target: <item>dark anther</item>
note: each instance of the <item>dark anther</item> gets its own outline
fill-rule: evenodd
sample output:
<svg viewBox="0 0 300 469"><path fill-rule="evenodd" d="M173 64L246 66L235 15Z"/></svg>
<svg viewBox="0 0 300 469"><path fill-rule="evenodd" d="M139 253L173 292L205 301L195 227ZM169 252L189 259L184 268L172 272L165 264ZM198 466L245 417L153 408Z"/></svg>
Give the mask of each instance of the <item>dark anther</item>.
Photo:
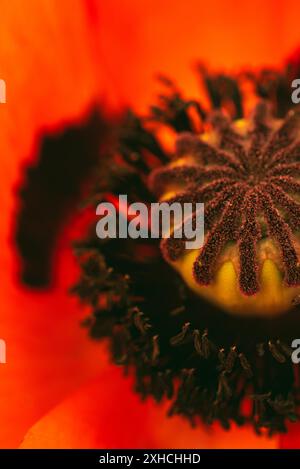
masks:
<svg viewBox="0 0 300 469"><path fill-rule="evenodd" d="M243 353L239 353L239 359L242 367L248 377L251 378L253 375L252 371L251 366L248 361L244 354Z"/></svg>
<svg viewBox="0 0 300 469"><path fill-rule="evenodd" d="M218 353L218 359L220 363L219 367L218 368L218 369L222 369L224 368L226 359L225 350L224 348L221 348Z"/></svg>
<svg viewBox="0 0 300 469"><path fill-rule="evenodd" d="M152 339L152 352L151 361L152 365L155 365L159 356L160 353L158 339L158 335L154 335Z"/></svg>
<svg viewBox="0 0 300 469"><path fill-rule="evenodd" d="M126 332L122 326L115 326L113 329L113 337L114 339L112 343L112 351L116 364L120 365L124 365L127 361L128 357L127 355L126 336Z"/></svg>
<svg viewBox="0 0 300 469"><path fill-rule="evenodd" d="M222 400L223 397L227 400L231 398L232 394L232 392L228 383L226 376L226 372L225 370L220 374L217 392L217 402L223 401Z"/></svg>
<svg viewBox="0 0 300 469"><path fill-rule="evenodd" d="M273 357L280 363L284 363L286 362L286 358L285 357L278 349L272 341L269 341L268 344L269 349Z"/></svg>
<svg viewBox="0 0 300 469"><path fill-rule="evenodd" d="M201 340L203 356L205 359L209 358L211 352L215 351L215 347L213 343L208 339L208 332L209 331L205 330L202 336Z"/></svg>
<svg viewBox="0 0 300 469"><path fill-rule="evenodd" d="M194 347L196 351L199 355L203 355L201 344L201 342L200 333L198 329L196 329L193 331L194 341Z"/></svg>
<svg viewBox="0 0 300 469"><path fill-rule="evenodd" d="M237 353L236 346L232 346L230 349L226 358L225 365L225 370L227 373L231 373L234 367L236 358L237 358Z"/></svg>
<svg viewBox="0 0 300 469"><path fill-rule="evenodd" d="M146 334L146 333L151 326L150 325L142 312L136 309L134 312L133 316L133 320L136 327L142 334Z"/></svg>
<svg viewBox="0 0 300 469"><path fill-rule="evenodd" d="M287 358L290 358L293 352L293 351L292 347L289 346L285 343L283 341L277 340L276 343L281 350L283 351Z"/></svg>
<svg viewBox="0 0 300 469"><path fill-rule="evenodd" d="M193 368L189 369L182 369L183 385L184 388L186 392L192 391L194 382L195 376L195 369Z"/></svg>
<svg viewBox="0 0 300 469"><path fill-rule="evenodd" d="M259 394L255 394L248 396L251 398L255 401L264 401L270 398L271 397L271 393L269 392L267 393Z"/></svg>
<svg viewBox="0 0 300 469"><path fill-rule="evenodd" d="M184 342L187 337L188 332L190 328L190 324L189 322L184 324L180 333L170 339L170 344L174 346L179 345L180 345Z"/></svg>
<svg viewBox="0 0 300 469"><path fill-rule="evenodd" d="M297 420L297 416L295 410L296 410L295 405L295 403L290 394L286 400L282 396L278 395L274 400L268 399L267 401L270 406L280 415L286 416L292 421L293 421Z"/></svg>
<svg viewBox="0 0 300 469"><path fill-rule="evenodd" d="M176 316L181 314L185 312L185 306L183 305L181 306L176 308L171 311L170 314L172 316Z"/></svg>

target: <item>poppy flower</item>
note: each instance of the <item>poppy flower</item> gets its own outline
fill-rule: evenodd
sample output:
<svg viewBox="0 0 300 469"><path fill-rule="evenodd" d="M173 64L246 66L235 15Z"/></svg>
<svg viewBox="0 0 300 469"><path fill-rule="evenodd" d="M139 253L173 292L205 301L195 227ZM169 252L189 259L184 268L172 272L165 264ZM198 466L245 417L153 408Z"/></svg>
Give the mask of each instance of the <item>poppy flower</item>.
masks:
<svg viewBox="0 0 300 469"><path fill-rule="evenodd" d="M183 64L196 57L207 59L214 57L224 32L236 17L232 16L232 10L224 16L221 4L217 3L220 13L218 28L211 29L212 9L204 4L199 7L206 29L198 28L197 16L184 9L180 2L175 5L173 22L168 21L170 4L156 5L155 15L156 34L150 34L153 5L144 7L137 1L127 5L122 2L98 6L97 2L48 2L31 2L25 16L18 13L17 4L3 7L0 56L8 92L7 106L1 106L2 132L3 176L8 189L3 208L7 207L4 232L5 260L6 271L10 273L5 284L5 314L1 332L9 344L14 343L3 381L4 422L10 422L2 446L14 446L26 428L69 392L103 366L103 377L51 412L30 431L24 442L23 447L36 446L132 446L198 446L198 432L202 432L206 447L229 447L233 435L237 435L236 446L276 446L279 440L255 436L247 427L226 432L221 430L206 430L204 426L192 431L181 418L177 420L184 429L181 442L174 434L172 419L165 419L166 404L156 406L149 400L143 405L131 390L129 381L123 378L114 366L107 364L106 352L85 339L78 325L78 319L83 312L64 292L77 271L65 244L77 236L76 229L63 230L65 220L79 198L83 184L95 168L98 141L93 138L106 133L103 115L99 110L99 97L106 96L110 106L115 108L127 101L137 109L143 109L152 91L152 71L165 69L165 59L168 55L168 72L176 75L180 82L189 87L189 94L196 90ZM128 304L128 277L123 277L132 254L132 265L140 263L140 278L135 285L134 298L143 296L149 280L153 297L146 306L149 310L159 301L157 286L167 292L170 287L168 283L176 272L162 260L157 246L133 245L126 243L126 247L118 245L113 253L109 247L102 248L107 260L85 259L82 265L87 277L101 276L99 288L111 293L107 298L114 313L111 318L105 307L92 317L89 324L93 337L109 337L115 362L126 365L127 338L115 320ZM295 15L289 14L281 33L286 43L274 51L272 41L278 34L277 12L273 22L268 23L271 3L260 6L263 40L255 33L247 47L249 60L261 65L272 50L272 61L276 62L297 39L291 26ZM132 145L138 145L137 154L145 147L143 127L133 113L129 129L134 130L133 141L126 128L119 140L123 146L117 152L131 165ZM20 162L29 155L40 155L30 162L33 169L23 173L21 203L17 213L11 187L19 180ZM235 32L243 37L248 37L245 24L252 30L250 16L257 18L257 10L254 5L241 11ZM51 289L37 294L25 289L11 279L11 275L21 270L22 281L32 286L47 287L51 279L49 272L53 266L52 277L57 282ZM229 49L233 35L215 65L240 65L240 48L234 56ZM149 331L148 323L137 308L131 308L130 321L134 322L135 334ZM237 89L228 76L225 95L212 83L212 90L225 99L225 108L238 104L231 94ZM144 186L144 179L125 170L123 182L133 177L132 189L149 194L149 188ZM19 214L14 225L14 235L23 263L22 268L17 264L10 229L8 242L7 224L12 228L12 215ZM76 291L98 308L97 297L80 281ZM161 39L167 31L170 37L187 37L176 50ZM157 265L152 269L153 258L166 273L166 284L154 282ZM137 386L139 394L149 394L147 371L141 375ZM71 170L70 154L81 152L84 147L88 157L82 162L79 156ZM158 341L151 335L150 359L156 361ZM100 179L100 183L115 184L121 170L120 164L108 180ZM171 393L168 373L159 376L166 394ZM181 382L189 386L194 376L185 367ZM147 155L152 152L153 139L146 128ZM174 305L174 323L181 324L181 311ZM173 336L173 343L185 338L187 328ZM49 219L45 217L38 202L39 198L48 207ZM187 414L179 400L172 413ZM134 162L139 172L145 169L143 157ZM114 272L107 271L106 260L119 266ZM154 393L157 401L163 399L160 383ZM155 152L159 160L165 157L164 145ZM124 423L117 435L115 422L116 416ZM206 39L206 54L198 45L199 39ZM120 54L120 46L126 40L129 52ZM132 439L124 437L128 428L132 428ZM200 338L207 345L211 339L205 334ZM170 117L163 112L158 116L156 108L156 119ZM136 433L142 419L144 432ZM110 397L119 395L121 406ZM59 276L54 261L61 263ZM53 182L46 181L49 174L53 175ZM50 206L51 196L55 199L55 206ZM180 292L185 289L185 283L181 282ZM98 111L91 116L91 106Z"/></svg>

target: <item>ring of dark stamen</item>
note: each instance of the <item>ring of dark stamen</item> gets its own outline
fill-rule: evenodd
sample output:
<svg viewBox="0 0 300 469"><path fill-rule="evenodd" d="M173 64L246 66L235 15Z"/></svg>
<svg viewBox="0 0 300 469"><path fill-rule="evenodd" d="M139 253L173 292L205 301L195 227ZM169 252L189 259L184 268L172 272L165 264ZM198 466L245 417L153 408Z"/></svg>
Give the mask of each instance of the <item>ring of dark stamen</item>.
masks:
<svg viewBox="0 0 300 469"><path fill-rule="evenodd" d="M169 414L179 414L189 419L192 424L197 424L199 420L208 424L218 420L224 428L229 428L233 421L240 425L249 421L258 433L266 427L270 434L286 431L286 422L298 420L297 407L299 403L299 365L292 365L290 344L299 329L299 313L297 305L286 314L272 320L229 315L190 292L174 270L164 262L159 253L157 242L149 241L114 240L99 242L92 227L91 235L76 247L81 259L82 276L73 290L85 303L90 305L92 313L85 323L94 339L109 337L113 361L135 375L135 389L143 397L152 396L158 401L164 398L171 400ZM217 124L221 145L229 150L205 148L205 165L226 166L229 162L215 155L221 152L223 156L234 152L233 159L241 158L241 171L234 180L219 173L218 179L198 181L198 189L193 180L185 185L185 190L171 199L178 202L197 201L200 195L212 211L209 217L207 243L203 251L204 270L199 274L209 281L214 272L213 264L226 241L233 237L238 243L240 254L240 285L245 294L254 294L257 290L257 272L256 245L261 236L257 216L264 210L270 232L280 245L284 240L283 255L292 256L292 266L295 262L289 218L296 206L291 203L292 195L300 193L300 183L290 176L270 176L261 184L250 184L244 176L246 168L254 168L245 161L248 147L252 158L261 157L257 153L258 142L263 140L262 135L268 135L264 147L278 156L277 141L286 142L287 151L291 151L288 134L290 124L277 137L265 127L265 115L262 108L255 113L250 145L244 148L245 140L232 131L227 119L220 117ZM174 106L169 99L165 104L165 121L175 122L176 128L186 132L193 127L187 120L186 108L177 96ZM278 198L280 188L286 195L279 200L285 215L273 209L274 200ZM138 192L136 183L127 183L130 199L136 200ZM289 153L289 160L278 158L283 163L297 162L298 155L295 150L295 158ZM151 259L140 254L145 247L153 249ZM216 192L220 197L220 204L213 203ZM245 399L251 402L249 411L244 407ZM262 200L269 200L272 208L268 209ZM233 187L239 185L240 191L231 193ZM118 194L118 184L112 189ZM238 216L242 206L244 216ZM146 193L147 200L151 200L151 194ZM287 278L294 281L288 271ZM203 160L197 154L198 162Z"/></svg>
<svg viewBox="0 0 300 469"><path fill-rule="evenodd" d="M182 415L194 425L201 421L208 425L217 420L227 430L233 421L238 424L251 423L258 434L265 427L270 434L286 431L286 422L298 420L296 407L299 402L300 390L296 385L300 377L298 365L293 365L290 357L293 350L289 346L298 328L299 311L295 309L286 315L272 320L256 318L232 317L190 292L174 271L158 257L149 264L139 262L131 255L124 259L124 252L131 251L130 243L113 240L98 246L96 241L89 240L77 246L84 260L82 265L83 275L73 291L91 305L93 313L85 325L89 327L91 335L95 340L109 336L113 361L135 375L135 390L144 398L151 396L158 402L165 398L170 400L169 415ZM100 293L108 297L105 307L98 303ZM250 403L250 411L245 411L245 399ZM92 265L87 261L87 254L93 260ZM106 262L113 268L108 269Z"/></svg>

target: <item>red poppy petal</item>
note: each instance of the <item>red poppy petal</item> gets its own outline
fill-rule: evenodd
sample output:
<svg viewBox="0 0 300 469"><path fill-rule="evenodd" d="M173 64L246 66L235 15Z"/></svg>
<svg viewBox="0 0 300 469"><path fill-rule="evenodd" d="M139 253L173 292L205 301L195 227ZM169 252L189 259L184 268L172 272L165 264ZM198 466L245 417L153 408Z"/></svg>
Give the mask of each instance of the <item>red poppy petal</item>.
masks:
<svg viewBox="0 0 300 469"><path fill-rule="evenodd" d="M279 443L280 449L300 449L300 423L297 423L293 424L289 424L288 427L288 432L285 434L281 435Z"/></svg>
<svg viewBox="0 0 300 469"><path fill-rule="evenodd" d="M210 448L214 449L229 448L276 448L278 444L278 438L257 437L254 433L252 428L245 427L241 428L232 427L230 432L223 431L219 426L207 429L202 426L192 429L188 423L180 417L166 418L167 403L160 405L155 404L150 399L142 403L139 396L132 391L132 380L124 377L121 369L108 364L98 379L80 390L51 411L32 427L25 437L21 447L26 448L174 448Z"/></svg>
<svg viewBox="0 0 300 469"><path fill-rule="evenodd" d="M102 86L93 38L91 19L84 2L77 0L68 0L64 2L48 0L43 1L33 0L21 6L19 1L12 1L1 6L0 50L1 78L6 80L7 104L0 104L1 210L0 224L1 260L1 283L0 337L6 341L7 353L7 364L0 366L0 447L16 447L27 428L38 418L64 396L99 370L101 349L87 339L86 334L78 325L83 312L77 307L76 299L71 299L66 292L76 273L70 246L70 239L63 235L64 243L61 247L57 265L58 277L55 288L51 291L36 293L22 289L14 277L19 266L13 241L13 227L17 209L15 187L22 175L24 161L36 157L37 136L41 133L41 129L59 127L65 122L77 120L85 113L91 102L97 100Z"/></svg>
<svg viewBox="0 0 300 469"><path fill-rule="evenodd" d="M283 60L298 44L300 39L297 25L300 9L298 0L267 0L263 2L256 0L250 2L230 0L226 2L219 0L191 0L187 3L180 0L153 0L149 3L138 0L113 0L102 3L101 11L103 26L99 32L101 51L101 59L105 64L114 87L122 97L136 107L147 108L153 100L154 92L153 78L159 71L175 78L184 89L187 97L195 97L199 91L199 84L191 69L191 65L197 60L205 61L214 68L220 68L240 70L243 66L255 67L281 64Z"/></svg>

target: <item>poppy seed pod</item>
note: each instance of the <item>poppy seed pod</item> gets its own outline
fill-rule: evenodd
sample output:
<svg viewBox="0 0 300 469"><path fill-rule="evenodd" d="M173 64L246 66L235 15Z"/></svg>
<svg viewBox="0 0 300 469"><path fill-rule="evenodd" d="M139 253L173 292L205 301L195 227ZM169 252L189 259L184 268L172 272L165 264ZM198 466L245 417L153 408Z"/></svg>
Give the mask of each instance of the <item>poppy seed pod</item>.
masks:
<svg viewBox="0 0 300 469"><path fill-rule="evenodd" d="M292 110L282 121L271 118L266 102L257 105L251 118L232 122L222 114L214 114L211 118L212 130L200 137L191 133L181 135L177 141L177 158L168 165L153 172L150 185L159 196L173 192L173 196L168 199L169 203L204 202L206 238L203 248L193 253L184 249L184 239L180 241L172 236L162 242L161 246L164 256L179 272L192 289L232 313L260 315L275 315L290 309L292 301L299 293L300 276L298 256L299 248L298 232L300 220L299 189L299 160L300 150L299 141L300 115Z"/></svg>

